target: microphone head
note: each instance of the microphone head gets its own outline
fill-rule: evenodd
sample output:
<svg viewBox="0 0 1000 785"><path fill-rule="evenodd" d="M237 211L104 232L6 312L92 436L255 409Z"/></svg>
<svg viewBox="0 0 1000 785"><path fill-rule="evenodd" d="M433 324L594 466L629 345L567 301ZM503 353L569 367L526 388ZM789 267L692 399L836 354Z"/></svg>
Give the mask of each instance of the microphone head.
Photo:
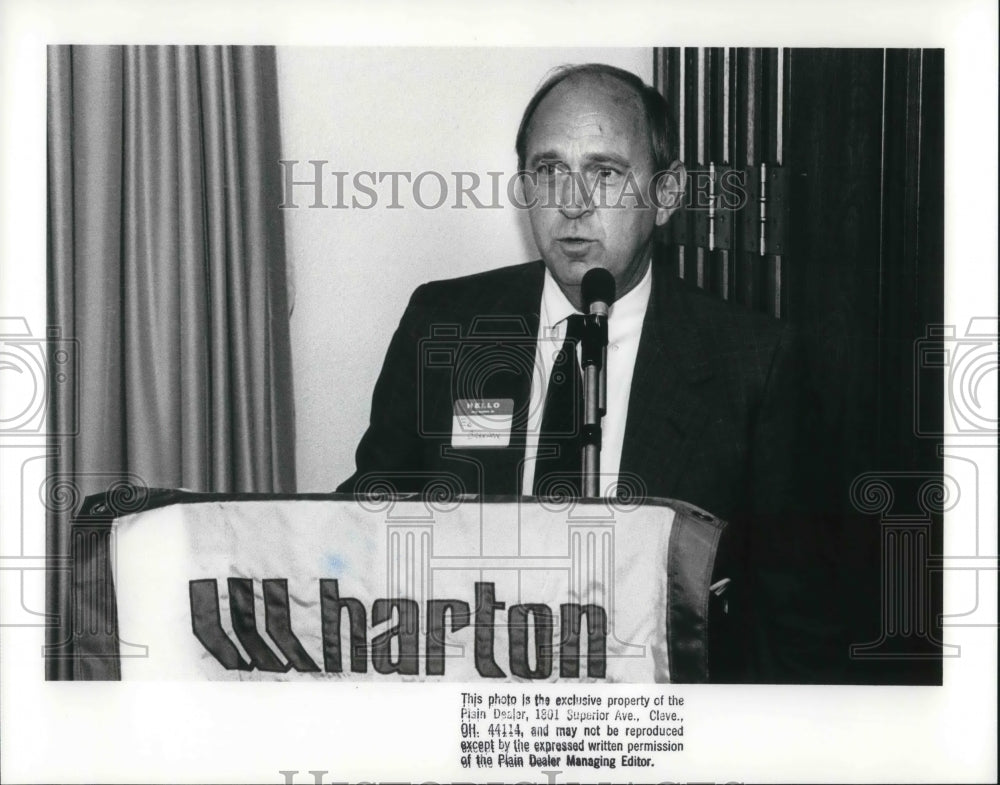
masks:
<svg viewBox="0 0 1000 785"><path fill-rule="evenodd" d="M592 268L586 272L581 283L581 294L585 312L589 310L591 305L596 302L603 302L609 306L614 302L616 286L613 275L606 268Z"/></svg>

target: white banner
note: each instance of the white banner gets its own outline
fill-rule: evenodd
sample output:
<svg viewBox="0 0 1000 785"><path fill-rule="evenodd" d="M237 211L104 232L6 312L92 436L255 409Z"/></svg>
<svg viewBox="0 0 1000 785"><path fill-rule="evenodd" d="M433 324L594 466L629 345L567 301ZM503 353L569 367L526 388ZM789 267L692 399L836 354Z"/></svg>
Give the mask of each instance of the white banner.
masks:
<svg viewBox="0 0 1000 785"><path fill-rule="evenodd" d="M605 503L545 506L533 501L436 505L421 501L291 500L186 502L123 517L114 524L111 542L123 679L287 680L291 679L434 680L469 682L478 680L652 682L670 681L668 561L674 520L693 521L661 503L626 507Z"/></svg>

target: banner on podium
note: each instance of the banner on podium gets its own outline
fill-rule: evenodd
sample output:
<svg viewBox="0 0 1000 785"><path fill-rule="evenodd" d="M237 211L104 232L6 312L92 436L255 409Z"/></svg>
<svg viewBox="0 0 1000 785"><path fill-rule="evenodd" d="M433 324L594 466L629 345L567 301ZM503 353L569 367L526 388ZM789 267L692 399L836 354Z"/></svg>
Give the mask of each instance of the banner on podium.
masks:
<svg viewBox="0 0 1000 785"><path fill-rule="evenodd" d="M479 680L625 682L702 681L708 679L708 598L727 586L712 570L725 523L686 505L657 499L628 504L602 500L552 504L529 499L454 501L366 497L227 497L174 492L153 493L142 511L118 516L83 515L75 527L75 669L77 679L302 680L330 679L475 682Z"/></svg>

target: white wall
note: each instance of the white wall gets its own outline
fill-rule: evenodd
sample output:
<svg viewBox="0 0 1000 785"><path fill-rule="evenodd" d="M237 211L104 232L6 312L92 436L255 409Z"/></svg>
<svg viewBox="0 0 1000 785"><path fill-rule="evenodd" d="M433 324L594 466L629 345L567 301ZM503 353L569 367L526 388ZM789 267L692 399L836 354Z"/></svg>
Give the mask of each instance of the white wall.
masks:
<svg viewBox="0 0 1000 785"><path fill-rule="evenodd" d="M368 422L371 394L387 345L413 289L424 281L461 275L538 258L522 211L511 208L505 196L507 177L517 170L513 142L523 107L550 68L560 64L599 61L625 68L652 82L652 49L402 48L278 48L283 159L302 161L294 170L296 180L312 179L310 160L326 160L323 199L328 205L336 202L334 171L350 172L344 184L345 201L369 199L351 187L351 179L357 171L438 171L448 176L458 170L479 172L485 183L477 193L485 204L490 202L487 171L503 171L501 209L452 209L455 188L442 209L423 209L413 199L410 185L400 181L400 209L388 209L392 194L389 180L377 188L380 202L372 209L310 209L312 187L296 186L293 200L300 208L285 210L289 262L295 288L291 330L297 421L297 467L300 492L331 490L354 470L354 449ZM421 192L425 205L437 199L436 181L426 180Z"/></svg>

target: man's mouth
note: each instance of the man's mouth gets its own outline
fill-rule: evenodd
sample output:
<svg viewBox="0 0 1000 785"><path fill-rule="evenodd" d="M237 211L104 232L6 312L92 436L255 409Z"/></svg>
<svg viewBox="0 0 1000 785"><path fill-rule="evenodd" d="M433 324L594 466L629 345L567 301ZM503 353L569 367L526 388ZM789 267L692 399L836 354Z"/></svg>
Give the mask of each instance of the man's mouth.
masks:
<svg viewBox="0 0 1000 785"><path fill-rule="evenodd" d="M575 236L565 236L557 238L557 242L564 254L571 256L581 256L586 254L595 241L587 238Z"/></svg>

